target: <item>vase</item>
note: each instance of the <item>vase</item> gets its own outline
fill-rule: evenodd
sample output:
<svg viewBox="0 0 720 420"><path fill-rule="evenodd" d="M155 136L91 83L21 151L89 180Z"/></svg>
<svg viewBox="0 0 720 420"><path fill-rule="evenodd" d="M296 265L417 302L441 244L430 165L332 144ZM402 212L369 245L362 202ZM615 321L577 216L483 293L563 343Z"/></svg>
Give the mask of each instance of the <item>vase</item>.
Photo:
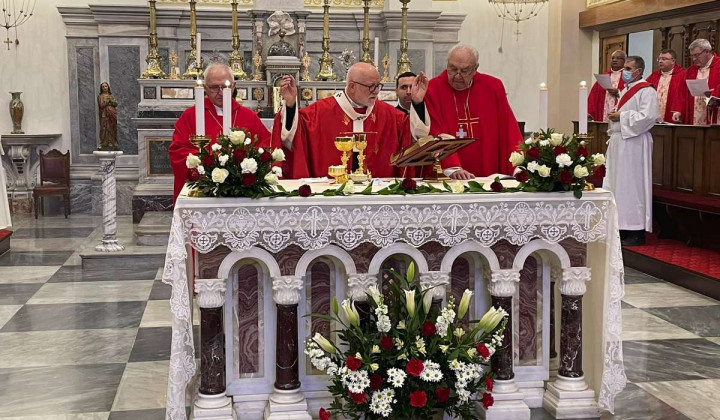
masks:
<svg viewBox="0 0 720 420"><path fill-rule="evenodd" d="M24 134L21 125L24 112L24 105L20 98L21 92L9 92L12 96L9 106L10 113L13 124L13 129L11 134Z"/></svg>

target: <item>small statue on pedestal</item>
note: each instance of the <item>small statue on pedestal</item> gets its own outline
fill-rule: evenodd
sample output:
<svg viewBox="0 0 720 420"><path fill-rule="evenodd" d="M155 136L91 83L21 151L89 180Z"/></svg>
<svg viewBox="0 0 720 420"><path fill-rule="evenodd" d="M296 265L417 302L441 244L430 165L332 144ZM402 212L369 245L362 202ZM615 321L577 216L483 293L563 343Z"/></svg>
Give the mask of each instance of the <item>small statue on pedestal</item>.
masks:
<svg viewBox="0 0 720 420"><path fill-rule="evenodd" d="M255 81L259 81L263 80L261 68L262 66L262 56L261 56L259 51L256 51L253 57L253 64L254 68L253 73L253 80Z"/></svg>
<svg viewBox="0 0 720 420"><path fill-rule="evenodd" d="M382 61L383 67L383 75L380 82L385 83L390 82L389 71L390 62L390 58L388 54L386 54L383 59Z"/></svg>
<svg viewBox="0 0 720 420"><path fill-rule="evenodd" d="M302 81L310 81L311 79L310 80L309 68L311 63L311 59L307 53L308 52L305 52L301 60L302 65L301 80Z"/></svg>
<svg viewBox="0 0 720 420"><path fill-rule="evenodd" d="M100 144L98 149L104 151L115 151L119 150L117 134L117 110L118 102L112 94L108 82L102 82L100 86L100 93L97 98L99 110L100 134Z"/></svg>

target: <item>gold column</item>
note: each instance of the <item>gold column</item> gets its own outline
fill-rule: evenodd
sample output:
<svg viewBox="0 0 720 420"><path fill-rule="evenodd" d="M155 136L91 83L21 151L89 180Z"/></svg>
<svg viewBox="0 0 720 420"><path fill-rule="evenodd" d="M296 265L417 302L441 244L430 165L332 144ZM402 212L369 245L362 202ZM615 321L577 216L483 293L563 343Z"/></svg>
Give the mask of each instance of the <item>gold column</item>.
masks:
<svg viewBox="0 0 720 420"><path fill-rule="evenodd" d="M232 0L231 7L232 5L232 47L233 49L229 56L228 63L232 70L235 79L240 80L248 80L248 77L243 68L244 60L240 53L239 48L238 22L237 11L238 4L237 0Z"/></svg>
<svg viewBox="0 0 720 420"><path fill-rule="evenodd" d="M397 72L395 78L396 80L398 75L412 70L410 69L412 64L407 53L408 49L407 26L407 5L411 0L400 0L403 5L402 8L401 31L400 46L400 56L397 62Z"/></svg>
<svg viewBox="0 0 720 420"><path fill-rule="evenodd" d="M186 60L186 70L182 77L184 79L190 79L200 77L203 71L203 61L201 56L200 59L200 68L198 69L196 65L197 57L197 47L196 43L197 39L196 6L196 0L189 0L190 8L190 15L191 21L190 23L191 51Z"/></svg>
<svg viewBox="0 0 720 420"><path fill-rule="evenodd" d="M162 69L162 58L159 54L157 48L158 44L156 24L156 8L155 6L156 0L149 0L150 12L150 26L149 49L148 54L146 57L147 69L139 78L146 79L150 78L159 79L164 79L168 77Z"/></svg>
<svg viewBox="0 0 720 420"><path fill-rule="evenodd" d="M363 0L364 18L362 50L361 62L370 63L374 65L373 59L370 55L370 50L369 27L369 6L370 0Z"/></svg>
<svg viewBox="0 0 720 420"><path fill-rule="evenodd" d="M337 76L333 71L333 60L329 52L330 47L329 36L329 16L330 0L325 0L323 7L323 37L322 46L323 52L319 61L320 68L315 80L337 80Z"/></svg>

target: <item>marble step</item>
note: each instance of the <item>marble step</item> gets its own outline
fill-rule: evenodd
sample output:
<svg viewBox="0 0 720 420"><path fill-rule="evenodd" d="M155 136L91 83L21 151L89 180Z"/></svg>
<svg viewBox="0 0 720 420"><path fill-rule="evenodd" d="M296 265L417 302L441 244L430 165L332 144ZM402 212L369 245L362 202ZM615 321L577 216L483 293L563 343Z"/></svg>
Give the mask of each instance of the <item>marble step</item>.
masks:
<svg viewBox="0 0 720 420"><path fill-rule="evenodd" d="M143 216L140 222L135 228L136 240L136 244L140 246L167 246L172 221L173 213L170 211L162 211L160 212L146 212Z"/></svg>
<svg viewBox="0 0 720 420"><path fill-rule="evenodd" d="M103 236L103 227L98 227L79 248L77 253L81 260L81 264L84 269L121 269L129 267L149 269L163 267L166 254L167 245L141 246L136 244L136 232L137 226L132 223L131 216L117 216L117 237L118 243L124 246L124 250L113 252L100 252L95 250L95 246L99 244Z"/></svg>

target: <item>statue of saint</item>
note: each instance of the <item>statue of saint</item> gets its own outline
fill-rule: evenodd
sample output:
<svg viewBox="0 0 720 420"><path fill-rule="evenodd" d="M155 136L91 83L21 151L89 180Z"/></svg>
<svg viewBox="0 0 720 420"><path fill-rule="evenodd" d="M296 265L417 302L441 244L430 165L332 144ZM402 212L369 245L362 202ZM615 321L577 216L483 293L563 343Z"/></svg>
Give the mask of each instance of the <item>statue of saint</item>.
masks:
<svg viewBox="0 0 720 420"><path fill-rule="evenodd" d="M169 78L175 80L180 79L181 75L180 73L180 69L178 65L178 57L175 51L171 51L171 52L169 56L170 68L170 73Z"/></svg>
<svg viewBox="0 0 720 420"><path fill-rule="evenodd" d="M97 98L99 110L100 130L100 143L99 150L111 151L120 150L118 146L117 131L117 108L118 104L116 98L112 95L108 82L103 82L100 86L100 93Z"/></svg>

